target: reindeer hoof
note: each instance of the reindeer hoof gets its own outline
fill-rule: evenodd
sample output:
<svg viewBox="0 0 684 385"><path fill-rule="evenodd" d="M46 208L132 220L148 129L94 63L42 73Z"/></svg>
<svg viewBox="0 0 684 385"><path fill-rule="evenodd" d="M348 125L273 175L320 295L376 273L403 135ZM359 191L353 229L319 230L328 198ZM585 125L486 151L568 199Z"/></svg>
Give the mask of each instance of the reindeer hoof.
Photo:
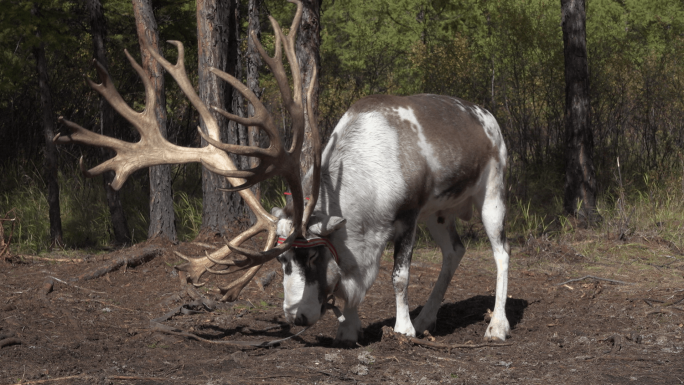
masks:
<svg viewBox="0 0 684 385"><path fill-rule="evenodd" d="M502 342L505 341L507 336L510 336L510 328L508 320L504 318L503 320L493 318L489 325L485 334L484 339L488 341L498 341Z"/></svg>

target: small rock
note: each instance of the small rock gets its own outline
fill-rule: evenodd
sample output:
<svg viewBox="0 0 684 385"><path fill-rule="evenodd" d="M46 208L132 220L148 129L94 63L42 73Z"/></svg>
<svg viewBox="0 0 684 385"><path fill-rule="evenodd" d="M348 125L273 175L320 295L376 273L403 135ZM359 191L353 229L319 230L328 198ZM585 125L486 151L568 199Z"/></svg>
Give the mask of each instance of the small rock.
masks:
<svg viewBox="0 0 684 385"><path fill-rule="evenodd" d="M325 360L331 362L337 362L341 360L341 359L338 353L326 353L325 356Z"/></svg>
<svg viewBox="0 0 684 385"><path fill-rule="evenodd" d="M658 336L656 339L655 343L659 345L662 345L667 343L668 341L667 337L665 336Z"/></svg>
<svg viewBox="0 0 684 385"><path fill-rule="evenodd" d="M579 343L585 344L590 342L589 338L585 336L581 336L583 337L579 337L578 340Z"/></svg>
<svg viewBox="0 0 684 385"><path fill-rule="evenodd" d="M231 355L231 359L232 357L233 361L239 364L243 363L248 357L246 353L242 351L238 351L232 354Z"/></svg>
<svg viewBox="0 0 684 385"><path fill-rule="evenodd" d="M360 376L363 376L368 374L368 367L364 365L359 365L352 366L351 371L353 373Z"/></svg>
<svg viewBox="0 0 684 385"><path fill-rule="evenodd" d="M499 366L503 366L507 368L508 368L512 365L512 361L510 362L500 361L494 365Z"/></svg>
<svg viewBox="0 0 684 385"><path fill-rule="evenodd" d="M361 364L367 365L375 363L376 359L367 351L363 351L357 357Z"/></svg>
<svg viewBox="0 0 684 385"><path fill-rule="evenodd" d="M387 339L393 339L394 337L394 332L392 327L388 326L383 326L382 329L382 335L381 340L383 341Z"/></svg>

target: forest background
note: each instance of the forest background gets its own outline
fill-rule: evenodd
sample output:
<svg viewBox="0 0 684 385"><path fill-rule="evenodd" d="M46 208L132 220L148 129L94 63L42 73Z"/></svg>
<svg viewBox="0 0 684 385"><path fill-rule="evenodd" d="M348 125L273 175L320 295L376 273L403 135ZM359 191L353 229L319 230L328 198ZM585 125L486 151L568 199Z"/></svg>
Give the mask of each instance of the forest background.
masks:
<svg viewBox="0 0 684 385"><path fill-rule="evenodd" d="M565 171L565 90L560 1L543 0L484 1L480 0L323 0L321 8L321 69L318 124L326 141L340 117L353 102L366 95L432 93L457 96L484 106L498 118L510 156L507 178L510 236L523 242L530 237L564 235L578 225L563 215L562 194ZM587 5L587 37L594 158L599 194L599 209L606 232L622 238L646 226L680 249L684 249L684 42L684 3L677 0L588 0ZM44 43L55 117L64 116L90 129L97 126L100 98L82 80L83 75L96 79L92 64L92 39L84 2L55 0L25 1L0 0L0 215L17 221L4 221L5 233L13 232L13 251L38 253L50 247L47 200L41 167L44 146L34 48ZM98 150L80 146L60 146L58 159L64 241L68 248L105 247L112 242L112 228L101 180L83 179L77 165L82 154L90 165L99 155ZM139 61L140 55L131 1L107 0L102 1L108 28L107 47L109 71L124 99L139 111L143 109L143 85L122 53L125 48ZM192 81L197 81L197 38L195 2L170 0L153 2L161 40L180 40L186 45L186 67ZM198 164L173 167L174 206L179 239L193 239L200 232L202 196ZM199 146L198 117L172 79L167 74L166 91L169 141L182 145ZM123 204L134 242L146 239L149 222L148 173L138 171L122 189ZM265 16L271 14L284 25L289 25L295 7L280 0L267 0L260 7L262 39L267 47L274 41ZM262 67L260 79L264 101L287 135L288 117L283 112L273 77ZM282 203L284 184L276 179L262 186L262 200L267 207ZM135 142L137 134L122 119L116 137ZM485 239L472 225L462 225L466 238ZM246 16L240 33L243 53L246 49ZM177 53L164 44L162 53L173 62ZM41 18L32 14L33 4L41 4ZM246 1L241 1L240 15L247 15Z"/></svg>

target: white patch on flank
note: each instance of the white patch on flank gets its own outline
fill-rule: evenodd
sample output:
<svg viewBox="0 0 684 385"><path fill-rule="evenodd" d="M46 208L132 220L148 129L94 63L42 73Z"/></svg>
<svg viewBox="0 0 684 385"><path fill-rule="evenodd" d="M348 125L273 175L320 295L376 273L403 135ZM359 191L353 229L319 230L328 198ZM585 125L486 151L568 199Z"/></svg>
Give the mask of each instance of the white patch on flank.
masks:
<svg viewBox="0 0 684 385"><path fill-rule="evenodd" d="M457 99L453 99L453 100L460 110L465 112L466 110L462 103Z"/></svg>
<svg viewBox="0 0 684 385"><path fill-rule="evenodd" d="M492 143L494 147L499 149L499 158L501 161L501 167L505 167L507 156L507 150L501 134L500 128L496 120L492 114L485 110L477 106L474 106L473 111L482 125L485 133Z"/></svg>
<svg viewBox="0 0 684 385"><path fill-rule="evenodd" d="M472 110L477 117L481 124L487 136L495 147L500 143L501 137L499 127L493 115L486 110L483 109L478 106L474 106Z"/></svg>
<svg viewBox="0 0 684 385"><path fill-rule="evenodd" d="M438 155L430 143L427 142L422 126L418 121L412 109L399 107L400 108L392 109L399 114L400 119L408 121L413 132L417 134L418 138L418 142L417 143L421 153L425 158L432 172L439 171L442 167L439 161Z"/></svg>

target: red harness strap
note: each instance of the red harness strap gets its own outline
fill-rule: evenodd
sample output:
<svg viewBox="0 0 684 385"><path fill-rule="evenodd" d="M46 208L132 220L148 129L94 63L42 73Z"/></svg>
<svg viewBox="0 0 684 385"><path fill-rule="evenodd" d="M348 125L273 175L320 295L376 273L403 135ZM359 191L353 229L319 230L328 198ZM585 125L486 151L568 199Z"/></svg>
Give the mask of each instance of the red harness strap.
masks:
<svg viewBox="0 0 684 385"><path fill-rule="evenodd" d="M337 264L339 264L339 258L336 250L333 245L328 239L322 238L314 238L310 239L298 238L293 242L293 247L298 248L310 248L322 246L326 246L333 256ZM287 238L279 237L277 243L281 244L285 242Z"/></svg>

